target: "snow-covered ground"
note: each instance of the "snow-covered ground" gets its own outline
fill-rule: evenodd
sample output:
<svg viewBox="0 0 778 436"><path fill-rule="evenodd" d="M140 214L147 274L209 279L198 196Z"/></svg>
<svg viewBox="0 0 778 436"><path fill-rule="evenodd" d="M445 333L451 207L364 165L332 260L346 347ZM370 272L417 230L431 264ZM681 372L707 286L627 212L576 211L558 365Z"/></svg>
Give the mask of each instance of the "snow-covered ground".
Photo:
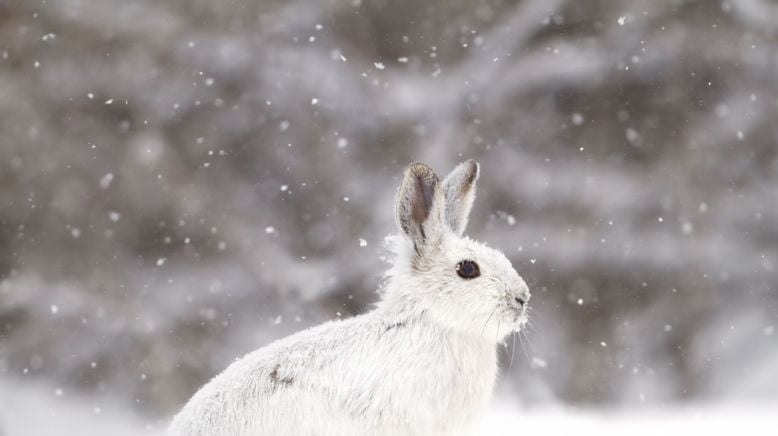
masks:
<svg viewBox="0 0 778 436"><path fill-rule="evenodd" d="M778 424L778 403L765 403L746 405L725 403L691 406L669 405L661 409L625 409L617 411L598 409L576 410L560 407L527 408L497 397L494 408L485 416L477 428L476 435L504 436L523 435L543 436L570 435L587 436L628 435L633 436L652 435L704 434L708 436L740 434L750 435L774 435ZM152 422L129 412L114 399L106 396L73 395L59 388L37 383L22 382L5 379L0 382L0 436L161 436L165 422Z"/></svg>
<svg viewBox="0 0 778 436"><path fill-rule="evenodd" d="M742 405L724 404L670 407L663 409L643 410L627 409L619 411L552 409L524 410L502 406L498 407L485 417L477 433L479 435L504 436L514 435L553 436L571 435L586 436L628 435L633 436L682 435L703 434L708 436L741 434L750 435L774 435L778 426L778 404L760 404L747 407Z"/></svg>
<svg viewBox="0 0 778 436"><path fill-rule="evenodd" d="M92 396L73 393L64 388L33 382L23 382L7 379L0 379L0 436L121 436L160 435L159 424L145 421L129 411L110 396Z"/></svg>

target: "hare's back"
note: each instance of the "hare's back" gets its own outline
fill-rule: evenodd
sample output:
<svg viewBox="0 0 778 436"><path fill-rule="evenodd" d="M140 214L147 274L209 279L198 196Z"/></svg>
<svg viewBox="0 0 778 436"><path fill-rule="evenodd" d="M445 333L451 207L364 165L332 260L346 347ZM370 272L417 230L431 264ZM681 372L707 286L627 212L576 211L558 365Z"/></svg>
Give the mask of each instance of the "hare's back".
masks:
<svg viewBox="0 0 778 436"><path fill-rule="evenodd" d="M338 377L333 374L333 369L341 366L338 362L357 349L366 348L359 344L369 340L371 328L367 317L356 317L341 321L333 321L297 333L254 351L239 359L201 388L175 417L169 431L170 436L254 435L273 430L273 434L284 434L282 429L289 428L289 434L306 434L300 421L300 412L305 411L304 425L311 425L312 432L322 421L337 422L339 406L328 400L337 388ZM350 426L346 419L335 427L345 430Z"/></svg>

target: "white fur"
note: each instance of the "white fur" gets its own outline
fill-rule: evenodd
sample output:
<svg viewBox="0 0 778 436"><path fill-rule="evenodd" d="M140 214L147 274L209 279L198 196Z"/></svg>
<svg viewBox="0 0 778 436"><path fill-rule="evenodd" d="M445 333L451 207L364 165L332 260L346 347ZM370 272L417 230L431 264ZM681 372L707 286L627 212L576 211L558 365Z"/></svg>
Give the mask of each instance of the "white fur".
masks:
<svg viewBox="0 0 778 436"><path fill-rule="evenodd" d="M329 322L282 339L253 352L233 364L198 391L174 419L168 434L175 436L346 435L439 435L462 434L488 403L497 373L496 344L526 322L526 310L516 299L529 300L528 287L501 253L460 235L473 201L478 165L471 161L459 166L441 187L430 168L417 163L407 169L397 198L398 221L404 238L396 236L389 239L394 258L382 291L383 298L374 311L346 320ZM465 280L457 275L455 267L462 260L474 260L480 265L481 277ZM452 190L451 180L470 185ZM470 177L457 176L456 171L471 171ZM460 215L449 221L452 213Z"/></svg>

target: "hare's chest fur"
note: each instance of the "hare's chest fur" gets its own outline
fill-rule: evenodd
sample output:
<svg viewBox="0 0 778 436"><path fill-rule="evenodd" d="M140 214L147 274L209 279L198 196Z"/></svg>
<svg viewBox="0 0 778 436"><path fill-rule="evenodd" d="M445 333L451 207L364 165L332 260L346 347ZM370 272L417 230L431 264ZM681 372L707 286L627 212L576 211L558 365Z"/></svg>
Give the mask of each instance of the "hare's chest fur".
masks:
<svg viewBox="0 0 778 436"><path fill-rule="evenodd" d="M360 386L367 386L366 395L351 397L357 399L349 408L357 416L373 417L367 421L372 433L378 434L383 429L393 429L390 434L461 434L471 420L488 403L497 373L495 346L479 339L462 337L452 333L431 332L429 325L394 325L379 338L380 348L386 348L374 356L385 356L373 358L366 355L364 361L371 364L365 369L355 370L355 374L365 371L364 375L369 382ZM407 335L415 339L408 343L405 339ZM369 374L371 366L376 371L374 376ZM355 385L355 391L361 389Z"/></svg>
<svg viewBox="0 0 778 436"><path fill-rule="evenodd" d="M420 322L389 322L372 313L351 320L327 324L291 337L250 354L230 367L200 390L177 418L171 429L173 435L207 435L256 436L264 434L315 435L383 434L423 435L460 434L489 401L497 371L495 346L476 337L460 336L450 332L430 331L436 327Z"/></svg>

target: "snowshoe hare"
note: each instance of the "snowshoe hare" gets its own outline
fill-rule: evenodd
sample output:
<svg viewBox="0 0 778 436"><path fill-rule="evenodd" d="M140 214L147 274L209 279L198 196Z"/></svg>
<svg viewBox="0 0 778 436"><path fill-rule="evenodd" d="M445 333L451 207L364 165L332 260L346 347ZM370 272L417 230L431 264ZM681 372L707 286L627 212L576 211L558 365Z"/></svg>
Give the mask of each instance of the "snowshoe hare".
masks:
<svg viewBox="0 0 778 436"><path fill-rule="evenodd" d="M354 318L329 322L275 342L236 361L197 392L174 419L168 434L178 436L346 435L448 435L465 433L483 408L488 404L498 370L496 344L526 323L526 307L529 297L528 287L503 254L463 236L474 199L479 166L472 160L460 164L443 181L425 164L414 163L406 169L396 197L396 220L401 236L388 238L395 257L376 309Z"/></svg>

